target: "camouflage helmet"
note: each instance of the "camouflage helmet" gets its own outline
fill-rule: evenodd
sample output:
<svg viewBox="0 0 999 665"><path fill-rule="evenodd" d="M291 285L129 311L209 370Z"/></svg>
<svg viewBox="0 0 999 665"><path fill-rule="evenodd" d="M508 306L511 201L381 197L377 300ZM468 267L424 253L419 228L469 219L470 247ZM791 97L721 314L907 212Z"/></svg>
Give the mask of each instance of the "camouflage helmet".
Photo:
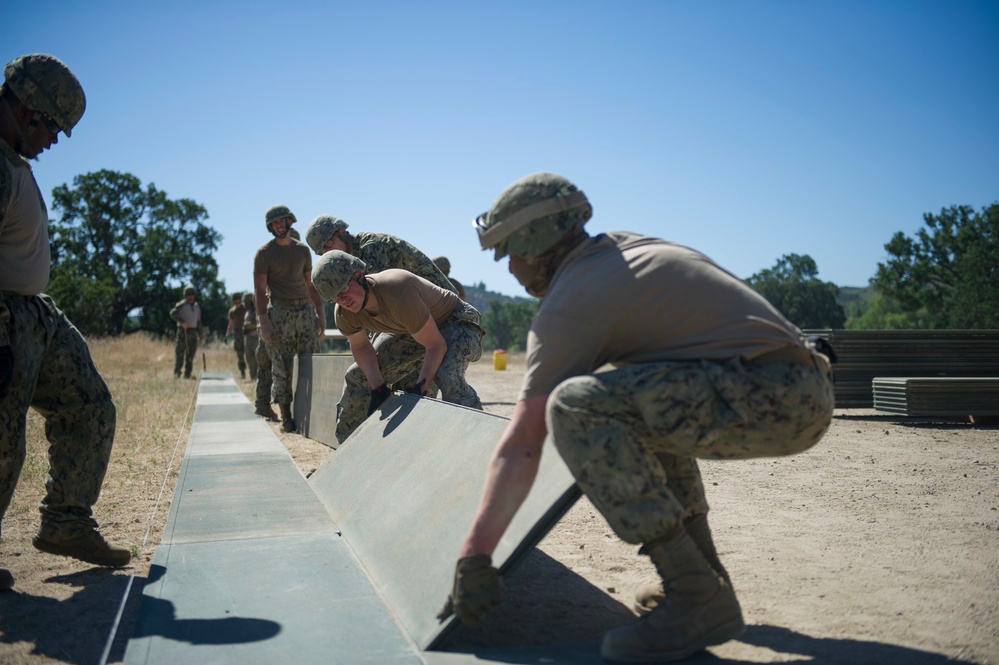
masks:
<svg viewBox="0 0 999 665"><path fill-rule="evenodd" d="M254 294L251 292L247 292L242 295L242 303L245 305L254 303Z"/></svg>
<svg viewBox="0 0 999 665"><path fill-rule="evenodd" d="M271 231L272 222L283 217L290 217L292 221L289 223L289 227L297 220L294 215L286 205L274 205L267 210L265 214L265 224L268 231Z"/></svg>
<svg viewBox="0 0 999 665"><path fill-rule="evenodd" d="M237 291L232 294L232 301L235 302L241 302L243 296L242 292Z"/></svg>
<svg viewBox="0 0 999 665"><path fill-rule="evenodd" d="M316 262L312 271L312 280L315 287L324 301L333 301L340 292L344 290L355 273L359 271L363 274L366 269L366 263L359 258L338 250L331 250L320 257Z"/></svg>
<svg viewBox="0 0 999 665"><path fill-rule="evenodd" d="M324 246L336 232L347 229L349 225L343 220L332 215L322 214L312 220L306 232L306 242L313 250L318 255L322 255Z"/></svg>
<svg viewBox="0 0 999 665"><path fill-rule="evenodd" d="M18 57L5 65L4 70L5 86L9 88L24 105L51 118L67 136L71 136L71 131L83 115L86 107L86 99L81 85L71 70L56 57L45 54L30 54Z"/></svg>
<svg viewBox="0 0 999 665"><path fill-rule="evenodd" d="M488 212L479 216L474 222L482 249L495 249L494 259L498 261L511 253L526 259L536 258L550 248L577 224L585 224L592 215L592 208L583 192L562 176L546 172L539 172L524 177L509 185L497 198Z"/></svg>
<svg viewBox="0 0 999 665"><path fill-rule="evenodd" d="M185 297L188 295L196 295L197 291L193 285L186 285L183 292Z"/></svg>
<svg viewBox="0 0 999 665"><path fill-rule="evenodd" d="M449 275L450 270L451 266L448 258L444 256L440 256L433 259L433 263L443 272L445 276Z"/></svg>

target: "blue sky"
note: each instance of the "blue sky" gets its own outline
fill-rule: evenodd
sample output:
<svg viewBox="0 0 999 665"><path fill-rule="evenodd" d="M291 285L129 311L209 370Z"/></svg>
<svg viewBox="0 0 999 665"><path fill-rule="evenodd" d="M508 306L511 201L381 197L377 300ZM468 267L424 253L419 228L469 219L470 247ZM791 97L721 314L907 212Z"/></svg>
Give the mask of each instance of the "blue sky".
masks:
<svg viewBox="0 0 999 665"><path fill-rule="evenodd" d="M540 169L561 173L585 191L594 207L590 233L622 228L695 246L742 278L770 266L786 253L810 254L824 279L843 286L865 286L885 256L884 245L897 230L910 234L922 227L922 214L960 203L979 209L999 199L999 2L959 0L880 2L720 2L316 2L0 2L0 62L28 52L51 52L74 69L89 97L87 112L75 131L37 161L34 171L48 203L54 187L101 168L127 172L177 198L191 198L208 208L209 223L225 237L216 259L229 290L251 288L253 251L268 238L262 218L268 206L283 202L297 214L301 232L318 213L334 214L348 221L352 231L381 231L407 239L431 256L447 255L456 279L513 295L525 295L505 267L480 250L470 222L513 180Z"/></svg>

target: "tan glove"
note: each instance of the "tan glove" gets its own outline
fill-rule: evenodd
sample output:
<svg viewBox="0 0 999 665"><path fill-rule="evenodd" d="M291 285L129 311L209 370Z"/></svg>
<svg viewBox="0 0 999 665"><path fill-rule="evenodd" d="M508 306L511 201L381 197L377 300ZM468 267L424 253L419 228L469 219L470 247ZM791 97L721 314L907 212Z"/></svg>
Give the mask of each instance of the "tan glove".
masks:
<svg viewBox="0 0 999 665"><path fill-rule="evenodd" d="M482 554L461 558L457 563L453 588L443 608L437 615L438 621L443 621L454 613L466 626L475 627L487 613L500 602L502 585L496 568L491 566L491 556Z"/></svg>

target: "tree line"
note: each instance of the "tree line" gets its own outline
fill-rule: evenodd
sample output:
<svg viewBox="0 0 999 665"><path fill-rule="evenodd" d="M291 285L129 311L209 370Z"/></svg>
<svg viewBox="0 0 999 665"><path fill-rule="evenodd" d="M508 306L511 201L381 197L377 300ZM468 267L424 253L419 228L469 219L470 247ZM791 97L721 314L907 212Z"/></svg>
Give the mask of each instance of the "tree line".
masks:
<svg viewBox="0 0 999 665"><path fill-rule="evenodd" d="M168 311L181 297L185 283L197 287L205 325L217 332L225 329L230 301L213 255L224 238L207 224L208 210L191 199L172 200L152 184L145 186L132 174L103 170L74 177L73 186L59 185L52 192L53 209L61 215L50 223L52 270L48 291L82 332L89 335L113 335L142 330L166 335L175 328ZM961 204L923 215L924 225L913 237L898 231L885 246L888 257L870 280L871 297L847 303L839 286L819 279L819 268L809 255L785 254L773 266L751 275L746 282L800 328L863 329L999 329L999 202L978 211ZM469 301L483 313L484 348L524 349L528 328L540 301L492 294L480 283L469 288Z"/></svg>

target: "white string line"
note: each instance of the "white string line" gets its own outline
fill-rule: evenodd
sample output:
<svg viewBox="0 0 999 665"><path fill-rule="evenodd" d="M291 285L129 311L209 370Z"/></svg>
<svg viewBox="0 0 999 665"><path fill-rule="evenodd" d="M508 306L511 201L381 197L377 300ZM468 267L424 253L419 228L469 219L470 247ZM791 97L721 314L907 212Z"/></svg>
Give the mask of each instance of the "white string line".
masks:
<svg viewBox="0 0 999 665"><path fill-rule="evenodd" d="M141 546L144 550L153 526L154 521L163 497L182 437L191 412L196 402L201 379L197 383L188 408L183 420L184 424L178 434L177 440L158 495L149 518ZM129 575L121 601L110 629L110 632L100 659L97 665L106 665L126 605L135 576L134 572Z"/></svg>

